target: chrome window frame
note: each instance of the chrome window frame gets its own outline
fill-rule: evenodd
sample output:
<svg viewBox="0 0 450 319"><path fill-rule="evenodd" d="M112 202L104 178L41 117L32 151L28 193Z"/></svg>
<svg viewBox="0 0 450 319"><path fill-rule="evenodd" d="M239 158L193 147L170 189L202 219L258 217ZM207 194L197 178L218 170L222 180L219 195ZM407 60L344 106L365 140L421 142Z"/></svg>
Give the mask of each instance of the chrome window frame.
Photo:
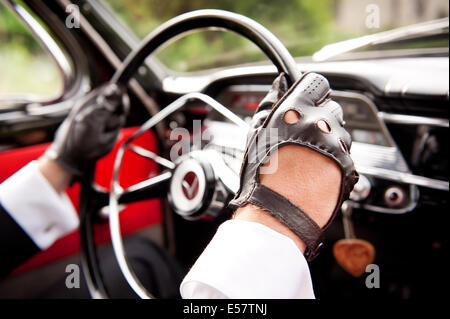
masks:
<svg viewBox="0 0 450 319"><path fill-rule="evenodd" d="M50 33L48 33L38 20L34 18L32 14L26 9L13 0L0 0L0 2L12 11L21 21L34 36L35 39L41 44L43 49L48 53L56 65L61 74L63 83L62 92L49 97L45 97L41 99L26 100L25 103L51 103L60 99L61 98L74 77L74 70L72 61L68 57L67 53L55 40ZM9 101L12 99L6 98L1 98L1 101Z"/></svg>
<svg viewBox="0 0 450 319"><path fill-rule="evenodd" d="M63 79L63 88L61 93L49 98L37 99L30 100L26 99L20 100L4 98L0 99L4 103L12 103L11 107L2 109L0 113L0 123L4 126L3 130L16 130L8 127L21 127L17 129L22 129L36 125L36 121L46 119L45 123L58 121L70 111L74 101L81 97L87 92L91 90L91 85L89 69L87 59L78 43L73 37L70 31L64 30L60 26L65 26L63 22L58 19L53 19L53 14L44 4L36 3L40 12L35 12L34 8L32 9L25 3L27 8L19 4L13 0L0 0L9 9L21 20L39 43L55 62L57 67L60 71ZM44 15L48 15L48 19L43 18ZM37 19L31 12L36 13ZM50 31L46 31L46 26Z"/></svg>

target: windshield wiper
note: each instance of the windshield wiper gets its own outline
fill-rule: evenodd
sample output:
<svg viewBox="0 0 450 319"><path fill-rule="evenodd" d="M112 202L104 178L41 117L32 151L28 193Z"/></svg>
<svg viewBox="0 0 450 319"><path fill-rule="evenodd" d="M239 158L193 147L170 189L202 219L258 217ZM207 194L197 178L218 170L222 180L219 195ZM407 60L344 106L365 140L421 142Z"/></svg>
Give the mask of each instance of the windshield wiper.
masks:
<svg viewBox="0 0 450 319"><path fill-rule="evenodd" d="M445 18L426 22L399 28L392 30L369 35L364 36L331 44L325 46L314 54L312 57L314 61L324 61L337 56L359 49L366 47L369 47L382 44L392 43L396 41L420 38L427 36L432 36L447 33L449 32L449 17Z"/></svg>

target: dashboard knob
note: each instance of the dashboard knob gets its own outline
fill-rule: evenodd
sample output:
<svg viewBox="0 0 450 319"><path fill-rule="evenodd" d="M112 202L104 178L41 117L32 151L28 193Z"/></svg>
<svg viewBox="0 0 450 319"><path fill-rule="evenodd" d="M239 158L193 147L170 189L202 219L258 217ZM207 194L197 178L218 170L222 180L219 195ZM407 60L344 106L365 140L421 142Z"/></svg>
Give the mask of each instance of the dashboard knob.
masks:
<svg viewBox="0 0 450 319"><path fill-rule="evenodd" d="M405 203L406 197L405 191L401 188L397 186L392 186L387 189L386 190L384 194L384 200L387 206L391 207L392 208L396 208L401 206Z"/></svg>
<svg viewBox="0 0 450 319"><path fill-rule="evenodd" d="M370 180L365 176L364 175L360 175L358 182L355 184L354 188L350 194L349 198L354 201L359 202L364 200L370 195L371 189L372 188Z"/></svg>

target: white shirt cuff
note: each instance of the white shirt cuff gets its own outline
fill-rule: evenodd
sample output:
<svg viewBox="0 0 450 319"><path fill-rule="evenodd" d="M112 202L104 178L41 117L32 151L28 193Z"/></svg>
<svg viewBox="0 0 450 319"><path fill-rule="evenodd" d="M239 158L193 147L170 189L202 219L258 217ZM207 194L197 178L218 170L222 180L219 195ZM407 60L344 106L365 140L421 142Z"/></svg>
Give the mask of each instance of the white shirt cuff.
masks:
<svg viewBox="0 0 450 319"><path fill-rule="evenodd" d="M299 298L310 299L315 298L309 269L306 260L301 252L291 239L259 223L236 220L231 220L222 224L213 238L184 279L180 287L180 291L183 298L228 298L259 299L288 299Z"/></svg>
<svg viewBox="0 0 450 319"><path fill-rule="evenodd" d="M42 251L52 245L57 239L75 230L78 226L78 218L74 208L70 200L66 194L58 194L39 170L36 161L32 161L0 185L0 202L9 214L27 234Z"/></svg>

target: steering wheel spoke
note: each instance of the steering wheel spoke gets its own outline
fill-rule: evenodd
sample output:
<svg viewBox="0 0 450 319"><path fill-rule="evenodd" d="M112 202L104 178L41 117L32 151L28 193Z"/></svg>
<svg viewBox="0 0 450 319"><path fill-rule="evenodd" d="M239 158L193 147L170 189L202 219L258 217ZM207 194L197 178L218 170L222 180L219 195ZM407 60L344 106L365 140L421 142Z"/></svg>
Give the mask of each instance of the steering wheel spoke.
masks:
<svg viewBox="0 0 450 319"><path fill-rule="evenodd" d="M166 171L156 176L128 187L121 192L118 199L118 204L126 204L138 201L156 198L160 198L164 197L167 193L170 180L172 176L172 171Z"/></svg>
<svg viewBox="0 0 450 319"><path fill-rule="evenodd" d="M159 156L153 152L142 147L132 144L130 144L128 148L135 153L143 157L150 159L163 166L169 169L173 169L175 168L175 164L171 161Z"/></svg>

